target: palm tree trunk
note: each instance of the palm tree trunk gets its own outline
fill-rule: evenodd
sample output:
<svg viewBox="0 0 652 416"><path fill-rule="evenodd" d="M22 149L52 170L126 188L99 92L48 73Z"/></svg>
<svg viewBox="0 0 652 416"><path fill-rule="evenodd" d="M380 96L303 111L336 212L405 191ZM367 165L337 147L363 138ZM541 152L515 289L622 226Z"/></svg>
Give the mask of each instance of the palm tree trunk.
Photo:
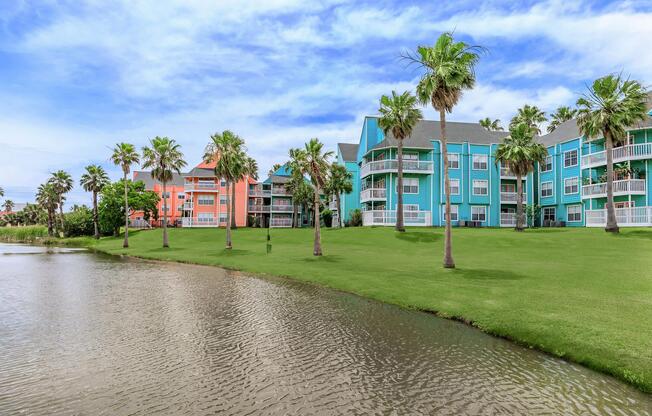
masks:
<svg viewBox="0 0 652 416"><path fill-rule="evenodd" d="M129 222L129 214L128 195L128 191L127 174L125 171L123 177L124 183L124 187L125 209L125 230L124 237L123 248L128 248L129 246L128 240Z"/></svg>
<svg viewBox="0 0 652 416"><path fill-rule="evenodd" d="M319 187L316 185L314 195L314 222L315 220L314 229L314 241L313 256L322 256L321 237L319 211Z"/></svg>
<svg viewBox="0 0 652 416"><path fill-rule="evenodd" d="M47 219L48 229L48 234L51 238L54 235L53 218L52 210L49 206L47 209L48 221Z"/></svg>
<svg viewBox="0 0 652 416"><path fill-rule="evenodd" d="M164 218L163 223L163 247L168 249L169 245L167 227L167 216L168 218L167 204L166 183L164 180L163 185L163 214Z"/></svg>
<svg viewBox="0 0 652 416"><path fill-rule="evenodd" d="M59 194L59 203L60 231L59 235L63 236L64 230L64 222L63 205L63 201L62 203L63 198L63 194Z"/></svg>
<svg viewBox="0 0 652 416"><path fill-rule="evenodd" d="M403 213L403 162L402 158L403 152L403 142L402 138L398 138L398 150L397 154L398 162L397 194L397 201L396 218L395 227L396 231L401 232L405 232Z"/></svg>
<svg viewBox="0 0 652 416"><path fill-rule="evenodd" d="M231 188L231 203L230 218L231 226L232 230L237 228L235 211L236 213L236 184L234 183Z"/></svg>
<svg viewBox="0 0 652 416"><path fill-rule="evenodd" d="M293 199L293 228L298 228L299 223L298 218L298 204L295 203Z"/></svg>
<svg viewBox="0 0 652 416"><path fill-rule="evenodd" d="M446 220L445 229L445 241L443 267L446 268L455 268L455 264L452 255L452 232L451 213L450 190L450 184L447 147L446 130L445 111L443 108L440 112L440 125L442 145L442 151L444 170L445 205L445 216Z"/></svg>
<svg viewBox="0 0 652 416"><path fill-rule="evenodd" d="M94 232L94 236L95 240L100 238L99 232L98 219L98 212L97 195L97 191L93 191L93 214Z"/></svg>
<svg viewBox="0 0 652 416"><path fill-rule="evenodd" d="M522 177L519 173L516 178L517 184L517 203L516 222L516 226L515 231L523 231L524 227L523 224L523 211L522 196L523 192L522 181Z"/></svg>
<svg viewBox="0 0 652 416"><path fill-rule="evenodd" d="M229 196L229 194L231 183L232 182L228 181L226 183L227 190L226 195L227 193L227 211L226 234L226 249L232 249L231 228L231 202Z"/></svg>
<svg viewBox="0 0 652 416"><path fill-rule="evenodd" d="M338 216L338 227L343 227L343 222L341 208L341 203L340 194L338 193L336 193L336 201Z"/></svg>
<svg viewBox="0 0 652 416"><path fill-rule="evenodd" d="M606 152L607 182L606 181L607 197L606 207L607 211L607 219L605 231L615 233L619 233L615 211L613 195L613 157L612 153L613 145L613 139L610 131L606 131L604 135L605 136Z"/></svg>

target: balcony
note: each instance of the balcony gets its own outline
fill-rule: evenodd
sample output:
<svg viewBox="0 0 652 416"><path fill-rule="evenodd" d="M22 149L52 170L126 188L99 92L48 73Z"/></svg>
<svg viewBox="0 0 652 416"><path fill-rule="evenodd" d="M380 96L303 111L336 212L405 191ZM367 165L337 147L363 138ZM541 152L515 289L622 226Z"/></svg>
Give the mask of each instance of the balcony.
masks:
<svg viewBox="0 0 652 416"><path fill-rule="evenodd" d="M193 210L194 206L193 202L185 202L183 205L183 210L188 211Z"/></svg>
<svg viewBox="0 0 652 416"><path fill-rule="evenodd" d="M216 218L189 217L188 217L182 217L182 227L189 227L187 228L196 227L220 227L220 221ZM221 223L225 225L225 221L222 221Z"/></svg>
<svg viewBox="0 0 652 416"><path fill-rule="evenodd" d="M626 180L613 181L613 192L614 196L625 195L646 195L646 181L643 179L626 179ZM607 195L606 183L599 183L595 184L587 185L582 186L582 198L586 199L589 198L599 198L606 197Z"/></svg>
<svg viewBox="0 0 652 416"><path fill-rule="evenodd" d="M372 161L362 165L360 172L361 179L371 174L388 173L396 173L398 168L398 160L393 159L389 160ZM404 160L403 163L403 173L414 173L433 174L433 161L426 161Z"/></svg>
<svg viewBox="0 0 652 416"><path fill-rule="evenodd" d="M294 208L292 205L284 205L274 204L272 205L271 206L271 212L293 212Z"/></svg>
<svg viewBox="0 0 652 416"><path fill-rule="evenodd" d="M270 211L270 205L249 205L248 208L248 212L253 213L269 213Z"/></svg>
<svg viewBox="0 0 652 416"><path fill-rule="evenodd" d="M185 191L217 191L220 189L219 188L218 184L214 183L185 183L184 186Z"/></svg>
<svg viewBox="0 0 652 416"><path fill-rule="evenodd" d="M652 206L645 206L641 207L621 208L615 208L617 224L621 227L629 227L652 226ZM602 209L598 210L585 210L586 226L589 227L602 227L606 226L606 218L607 216L606 209Z"/></svg>
<svg viewBox="0 0 652 416"><path fill-rule="evenodd" d="M267 189L268 190L265 190L261 188L252 188L254 189L250 189L249 194L250 197L270 197L271 195L271 190Z"/></svg>
<svg viewBox="0 0 652 416"><path fill-rule="evenodd" d="M500 176L501 178L512 179L516 179L516 175L512 172L510 167L509 166L503 167L501 165L500 170Z"/></svg>
<svg viewBox="0 0 652 416"><path fill-rule="evenodd" d="M292 225L292 218L290 217L280 217L282 218L276 217L272 217L270 221L270 227L291 227Z"/></svg>
<svg viewBox="0 0 652 416"><path fill-rule="evenodd" d="M500 194L500 202L504 204L516 204L518 200L518 194L515 192L505 192L501 191ZM523 192L522 199L522 203L527 203L527 194Z"/></svg>
<svg viewBox="0 0 652 416"><path fill-rule="evenodd" d="M632 144L614 148L612 151L613 163L623 162L624 161L648 159L652 158L652 143L644 143L640 144ZM583 155L581 159L582 168L589 168L607 164L606 163L606 151L599 152Z"/></svg>
<svg viewBox="0 0 652 416"><path fill-rule="evenodd" d="M370 210L368 211L363 211L363 226L372 226L376 225L383 226L393 226L396 222L396 210ZM431 220L431 211L412 211L404 210L403 215L404 224L407 226L428 226L432 225Z"/></svg>
<svg viewBox="0 0 652 416"><path fill-rule="evenodd" d="M516 225L516 213L500 213L500 227L515 227Z"/></svg>
<svg viewBox="0 0 652 416"><path fill-rule="evenodd" d="M278 196L291 196L291 194L287 191L285 187L273 187L271 191L271 195Z"/></svg>
<svg viewBox="0 0 652 416"><path fill-rule="evenodd" d="M360 202L362 203L370 201L386 201L386 188L368 188L361 191L360 196Z"/></svg>

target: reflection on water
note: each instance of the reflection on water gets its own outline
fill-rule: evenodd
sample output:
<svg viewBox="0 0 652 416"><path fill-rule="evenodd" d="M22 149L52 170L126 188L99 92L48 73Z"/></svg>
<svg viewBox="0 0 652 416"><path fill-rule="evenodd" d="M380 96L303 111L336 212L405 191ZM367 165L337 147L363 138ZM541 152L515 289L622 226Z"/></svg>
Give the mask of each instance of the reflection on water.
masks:
<svg viewBox="0 0 652 416"><path fill-rule="evenodd" d="M485 335L461 324L302 284L279 280L266 280L231 274L216 268L144 262L65 250L61 252L23 246L0 245L0 294L0 414L99 414L114 415L187 414L556 414L650 414L652 398L609 377Z"/></svg>

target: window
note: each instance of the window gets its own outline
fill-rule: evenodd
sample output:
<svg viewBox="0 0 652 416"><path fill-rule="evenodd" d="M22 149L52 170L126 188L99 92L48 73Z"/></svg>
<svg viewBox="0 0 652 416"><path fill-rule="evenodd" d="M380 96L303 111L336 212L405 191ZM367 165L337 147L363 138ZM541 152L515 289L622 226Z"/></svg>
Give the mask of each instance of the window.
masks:
<svg viewBox="0 0 652 416"><path fill-rule="evenodd" d="M224 223L228 222L227 221L227 217L228 213L220 213L219 216L219 222Z"/></svg>
<svg viewBox="0 0 652 416"><path fill-rule="evenodd" d="M197 201L198 205L214 205L214 196L212 195L199 195Z"/></svg>
<svg viewBox="0 0 652 416"><path fill-rule="evenodd" d="M635 207L635 201L624 201L622 202L616 202L614 203L614 207L618 209L619 208L626 208Z"/></svg>
<svg viewBox="0 0 652 416"><path fill-rule="evenodd" d="M567 211L567 221L570 222L577 222L582 221L582 206L580 205L571 205L573 206L568 206Z"/></svg>
<svg viewBox="0 0 652 416"><path fill-rule="evenodd" d="M220 203L221 205L225 205L227 202L227 196L225 195L220 195Z"/></svg>
<svg viewBox="0 0 652 416"><path fill-rule="evenodd" d="M472 194L475 195L488 195L488 181L486 180L473 180L472 185Z"/></svg>
<svg viewBox="0 0 652 416"><path fill-rule="evenodd" d="M504 183L502 184L501 185L501 192L512 193L516 192L516 185L512 183Z"/></svg>
<svg viewBox="0 0 652 416"><path fill-rule="evenodd" d="M226 187L226 181L222 179L220 182L220 186L224 187L225 185Z"/></svg>
<svg viewBox="0 0 652 416"><path fill-rule="evenodd" d="M476 221L485 222L486 220L486 207L484 206L472 206L471 209L471 219L472 221Z"/></svg>
<svg viewBox="0 0 652 416"><path fill-rule="evenodd" d="M409 153L403 153L402 156L402 160L417 161L418 159L418 153L413 153L407 152Z"/></svg>
<svg viewBox="0 0 652 416"><path fill-rule="evenodd" d="M540 168L541 168L541 172L547 172L552 171L552 169L553 161L552 156L546 156L546 157L543 163L541 163Z"/></svg>
<svg viewBox="0 0 652 416"><path fill-rule="evenodd" d="M203 223L208 223L212 222L214 218L213 213L199 213L198 212L197 217L198 222Z"/></svg>
<svg viewBox="0 0 652 416"><path fill-rule="evenodd" d="M200 188L210 189L215 187L215 182L212 180L208 180L200 179L199 181L198 179L197 187Z"/></svg>
<svg viewBox="0 0 652 416"><path fill-rule="evenodd" d="M451 203L451 221L458 221L459 217L459 206L457 205L452 205ZM442 217L445 222L446 219L446 205L442 206Z"/></svg>
<svg viewBox="0 0 652 416"><path fill-rule="evenodd" d="M569 167L576 166L578 163L578 151L576 150L572 150L570 151L564 152L564 167Z"/></svg>
<svg viewBox="0 0 652 416"><path fill-rule="evenodd" d="M183 200L185 199L185 195L183 194L179 194L177 195L178 199Z"/></svg>
<svg viewBox="0 0 652 416"><path fill-rule="evenodd" d="M544 222L547 221L555 221L556 219L556 208L554 207L544 207L542 210L542 218Z"/></svg>
<svg viewBox="0 0 652 416"><path fill-rule="evenodd" d="M451 179L449 180L450 184L450 194L453 195L459 195L460 193L460 180L458 179Z"/></svg>
<svg viewBox="0 0 652 416"><path fill-rule="evenodd" d="M473 164L472 169L475 170L487 170L488 166L488 156L486 155L480 154L478 155L473 155Z"/></svg>
<svg viewBox="0 0 652 416"><path fill-rule="evenodd" d="M162 192L161 194L161 198L170 198L170 192Z"/></svg>
<svg viewBox="0 0 652 416"><path fill-rule="evenodd" d="M553 194L553 183L551 182L543 182L541 185L541 197L551 197Z"/></svg>
<svg viewBox="0 0 652 416"><path fill-rule="evenodd" d="M419 192L419 179L417 178L403 178L403 193L406 194L418 194ZM398 192L398 185L397 187L397 194Z"/></svg>
<svg viewBox="0 0 652 416"><path fill-rule="evenodd" d="M452 154L448 154L448 165L450 169L458 169L459 167L459 154L455 153L450 153Z"/></svg>
<svg viewBox="0 0 652 416"><path fill-rule="evenodd" d="M418 218L419 214L419 208L418 204L403 204L403 213L404 219L415 218L413 219Z"/></svg>
<svg viewBox="0 0 652 416"><path fill-rule="evenodd" d="M161 206L161 211L165 212L169 212L170 211L170 207L168 206Z"/></svg>
<svg viewBox="0 0 652 416"><path fill-rule="evenodd" d="M564 180L564 194L574 194L579 192L579 182L578 177L571 177L573 178L568 178Z"/></svg>

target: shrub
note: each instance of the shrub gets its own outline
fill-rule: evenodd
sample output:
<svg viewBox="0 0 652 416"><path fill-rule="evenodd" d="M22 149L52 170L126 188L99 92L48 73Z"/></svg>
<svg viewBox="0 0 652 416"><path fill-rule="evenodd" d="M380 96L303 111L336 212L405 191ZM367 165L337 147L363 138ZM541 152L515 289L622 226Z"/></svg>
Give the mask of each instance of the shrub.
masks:
<svg viewBox="0 0 652 416"><path fill-rule="evenodd" d="M362 211L359 209L355 209L350 212L350 215L349 226L356 227L362 226Z"/></svg>
<svg viewBox="0 0 652 416"><path fill-rule="evenodd" d="M332 225L332 212L328 209L324 209L321 213L321 217L325 227L331 227Z"/></svg>
<svg viewBox="0 0 652 416"><path fill-rule="evenodd" d="M94 230L92 210L87 207L83 206L69 213L65 214L64 227L64 233L66 237L90 236L94 234Z"/></svg>

